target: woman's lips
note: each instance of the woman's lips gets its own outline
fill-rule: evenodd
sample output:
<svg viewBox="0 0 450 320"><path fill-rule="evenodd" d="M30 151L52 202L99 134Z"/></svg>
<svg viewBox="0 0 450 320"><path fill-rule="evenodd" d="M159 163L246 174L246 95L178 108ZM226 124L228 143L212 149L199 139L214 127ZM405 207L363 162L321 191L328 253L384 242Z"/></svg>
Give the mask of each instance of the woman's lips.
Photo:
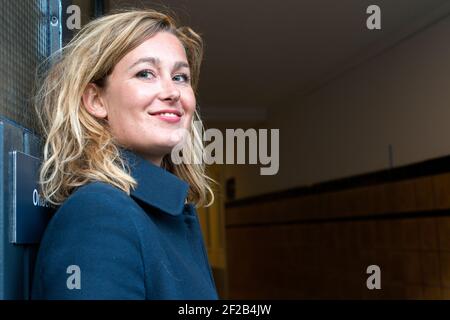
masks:
<svg viewBox="0 0 450 320"><path fill-rule="evenodd" d="M180 121L181 117L173 113L160 113L156 114L150 114L151 116L156 117L161 120L170 123L176 123Z"/></svg>

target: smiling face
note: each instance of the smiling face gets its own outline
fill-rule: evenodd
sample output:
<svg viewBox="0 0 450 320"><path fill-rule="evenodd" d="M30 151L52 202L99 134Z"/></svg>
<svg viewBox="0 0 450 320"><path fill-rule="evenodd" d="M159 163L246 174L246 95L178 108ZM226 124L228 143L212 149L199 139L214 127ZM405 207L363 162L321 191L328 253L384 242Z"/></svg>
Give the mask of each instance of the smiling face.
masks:
<svg viewBox="0 0 450 320"><path fill-rule="evenodd" d="M88 112L97 117L107 119L112 135L119 144L134 151L156 164L160 165L163 156L169 153L176 144L180 142L175 133L182 129L190 130L193 115L195 110L196 100L190 81L190 72L185 50L183 46L176 36L167 32L159 32L125 55L115 66L112 73L108 76L105 87L101 89L92 84L88 86L83 96L83 101Z"/></svg>

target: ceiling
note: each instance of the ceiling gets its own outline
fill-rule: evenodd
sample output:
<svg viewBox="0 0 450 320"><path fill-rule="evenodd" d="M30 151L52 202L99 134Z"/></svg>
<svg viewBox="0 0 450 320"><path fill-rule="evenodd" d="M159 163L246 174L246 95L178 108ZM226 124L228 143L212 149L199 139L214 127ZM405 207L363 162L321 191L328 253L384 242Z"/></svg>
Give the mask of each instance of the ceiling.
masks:
<svg viewBox="0 0 450 320"><path fill-rule="evenodd" d="M203 114L212 120L236 121L249 118L264 120L270 111L280 107L293 107L301 96L320 87L347 70L394 45L413 33L418 32L450 13L450 0L300 0L229 0L225 1L197 0L133 1L109 0L109 9L132 5L136 7L168 8L176 12L183 24L189 25L203 36L206 46L201 76L198 100ZM366 25L366 7L376 3L381 9L381 30L367 30Z"/></svg>

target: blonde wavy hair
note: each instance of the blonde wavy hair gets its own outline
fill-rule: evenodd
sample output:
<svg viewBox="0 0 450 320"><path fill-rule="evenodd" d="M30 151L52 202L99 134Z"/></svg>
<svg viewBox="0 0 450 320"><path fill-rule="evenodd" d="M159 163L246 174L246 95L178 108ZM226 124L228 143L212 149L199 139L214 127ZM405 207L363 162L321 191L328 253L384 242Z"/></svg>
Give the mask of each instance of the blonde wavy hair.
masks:
<svg viewBox="0 0 450 320"><path fill-rule="evenodd" d="M201 37L188 27L178 27L174 19L166 14L152 10L128 10L128 11L111 14L92 21L84 26L69 43L52 57L52 65L42 77L42 84L35 94L35 106L45 142L39 180L42 196L53 205L60 205L75 189L92 181L101 181L113 185L130 195L130 189L137 187L137 182L130 174L128 164L120 157L120 149L103 119L98 119L88 113L83 106L82 95L89 83L95 83L100 86L104 85L105 80L122 57L158 32L169 32L175 35L184 46L191 72L191 84L196 93L203 51L203 43ZM207 176L203 162L196 161L192 164L173 164L169 154L163 158L162 167L189 183L190 187L187 200L198 207L211 205L215 199L210 184L213 180ZM190 131L192 144L186 149L188 159L202 159L204 146L202 141L203 125L193 126L194 121L201 124L199 115L196 109Z"/></svg>

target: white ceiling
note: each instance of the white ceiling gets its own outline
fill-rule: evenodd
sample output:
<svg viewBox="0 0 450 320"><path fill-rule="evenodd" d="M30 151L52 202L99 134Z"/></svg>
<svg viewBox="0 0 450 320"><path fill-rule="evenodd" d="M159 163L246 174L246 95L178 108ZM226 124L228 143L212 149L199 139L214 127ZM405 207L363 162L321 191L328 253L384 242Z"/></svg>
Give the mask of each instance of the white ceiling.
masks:
<svg viewBox="0 0 450 320"><path fill-rule="evenodd" d="M266 111L281 106L292 106L300 96L319 87L349 69L386 49L445 16L450 12L450 1L446 0L252 0L229 0L225 1L201 0L130 1L110 0L110 9L130 4L135 6L156 8L167 7L176 12L182 22L203 35L206 47L200 82L199 102L203 112L211 118L220 117L239 120L239 109L248 108L247 117L253 112L260 118ZM376 3L381 9L382 30L371 31L366 28L366 7Z"/></svg>

